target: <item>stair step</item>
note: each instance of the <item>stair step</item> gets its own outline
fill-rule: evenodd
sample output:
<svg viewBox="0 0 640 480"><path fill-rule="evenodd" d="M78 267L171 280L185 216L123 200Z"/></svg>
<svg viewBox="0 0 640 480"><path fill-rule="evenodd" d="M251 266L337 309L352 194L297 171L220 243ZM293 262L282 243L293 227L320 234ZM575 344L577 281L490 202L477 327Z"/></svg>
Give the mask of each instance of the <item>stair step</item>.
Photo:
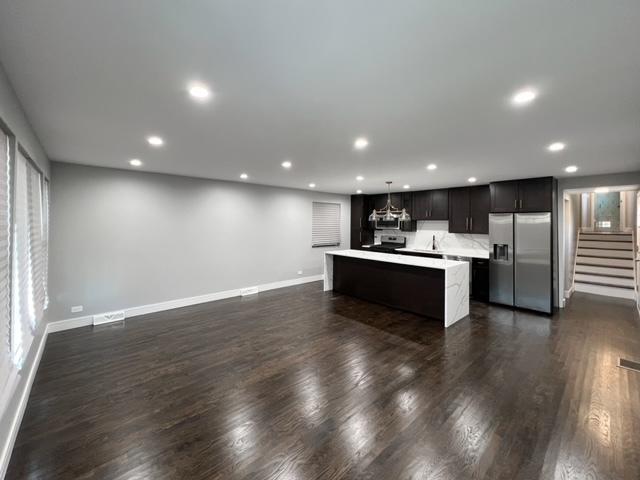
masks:
<svg viewBox="0 0 640 480"><path fill-rule="evenodd" d="M604 241L596 241L586 240L580 239L579 244L579 248L592 248L605 249L626 250L633 251L633 246L632 242L622 242L614 241L616 242Z"/></svg>
<svg viewBox="0 0 640 480"><path fill-rule="evenodd" d="M634 289L634 282L633 278L608 277L608 276L595 275L582 273L576 273L574 279L575 282L596 284L600 285L609 286L613 286L621 288L625 288Z"/></svg>
<svg viewBox="0 0 640 480"><path fill-rule="evenodd" d="M600 266L584 265L576 264L575 273L581 273L605 276L628 278L633 279L634 277L633 268L612 268L608 266Z"/></svg>
<svg viewBox="0 0 640 480"><path fill-rule="evenodd" d="M632 233L620 232L580 232L580 238L592 237L596 240L605 240L612 241L615 239L626 241L630 241L632 237Z"/></svg>
<svg viewBox="0 0 640 480"><path fill-rule="evenodd" d="M618 258L633 259L633 250L613 250L609 249L583 248L578 247L578 256L584 256L604 258Z"/></svg>
<svg viewBox="0 0 640 480"><path fill-rule="evenodd" d="M603 258L582 256L578 256L576 260L576 265L594 265L611 267L615 267L623 269L629 269L633 270L633 259L619 259Z"/></svg>
<svg viewBox="0 0 640 480"><path fill-rule="evenodd" d="M635 300L635 291L630 289L597 285L585 283L575 282L575 291L606 296Z"/></svg>
<svg viewBox="0 0 640 480"><path fill-rule="evenodd" d="M594 241L618 242L621 243L631 243L632 239L631 235L604 235L584 234L580 234L579 240Z"/></svg>

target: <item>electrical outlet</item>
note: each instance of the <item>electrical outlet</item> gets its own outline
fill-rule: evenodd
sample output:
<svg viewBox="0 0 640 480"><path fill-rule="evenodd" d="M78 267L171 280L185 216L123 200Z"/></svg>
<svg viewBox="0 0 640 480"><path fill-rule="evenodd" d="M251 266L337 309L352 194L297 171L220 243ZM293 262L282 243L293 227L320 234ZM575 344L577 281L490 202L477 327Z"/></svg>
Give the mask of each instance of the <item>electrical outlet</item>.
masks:
<svg viewBox="0 0 640 480"><path fill-rule="evenodd" d="M79 306L72 306L71 309L71 313L79 313L83 311L83 306L81 305L77 305Z"/></svg>
<svg viewBox="0 0 640 480"><path fill-rule="evenodd" d="M297 271L297 273L298 275L302 275L304 273L302 272L304 271L301 270Z"/></svg>

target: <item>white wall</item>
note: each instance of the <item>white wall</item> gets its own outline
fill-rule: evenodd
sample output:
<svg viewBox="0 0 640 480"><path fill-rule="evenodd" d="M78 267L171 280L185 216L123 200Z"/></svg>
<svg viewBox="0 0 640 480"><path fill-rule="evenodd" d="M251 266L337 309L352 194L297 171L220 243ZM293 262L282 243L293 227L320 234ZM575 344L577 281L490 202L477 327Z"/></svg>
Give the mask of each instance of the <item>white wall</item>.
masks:
<svg viewBox="0 0 640 480"><path fill-rule="evenodd" d="M185 298L256 285L322 274L323 252L334 247L311 248L311 213L313 200L336 202L341 204L341 248L349 248L350 197L307 191L123 170L83 166L53 162L52 170L51 245L50 252L51 318L57 320ZM71 315L70 307L83 304L84 312Z"/></svg>
<svg viewBox="0 0 640 480"><path fill-rule="evenodd" d="M20 397L29 389L28 373L35 364L38 347L43 339L46 320L46 312L45 316L35 333L35 337L30 350L27 354L21 370L14 369L8 372L2 373L8 377L0 379L0 385L5 385L5 381L9 378L9 383L0 398L4 399L0 405L0 478L3 477L12 444L12 436L15 432L16 421L21 417L21 406ZM1 65L0 66L0 123L4 125L26 151L32 159L47 176L49 175L50 165L43 148L29 123ZM0 319L0 321L8 321L8 319Z"/></svg>
<svg viewBox="0 0 640 480"><path fill-rule="evenodd" d="M572 285L574 270L574 263L577 244L578 232L581 222L581 209L582 197L580 193L564 194L564 252L564 270L565 274L564 287L564 294L566 299L572 293L570 290Z"/></svg>

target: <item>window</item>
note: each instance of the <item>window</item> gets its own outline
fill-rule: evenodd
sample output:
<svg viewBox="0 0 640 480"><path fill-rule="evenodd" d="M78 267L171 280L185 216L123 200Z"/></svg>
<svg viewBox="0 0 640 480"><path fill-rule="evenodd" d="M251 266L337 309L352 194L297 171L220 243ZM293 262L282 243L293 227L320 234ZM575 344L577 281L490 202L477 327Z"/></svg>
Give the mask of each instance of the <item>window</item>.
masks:
<svg viewBox="0 0 640 480"><path fill-rule="evenodd" d="M12 244L11 334L11 351L13 362L20 368L33 340L35 329L42 318L46 302L46 265L46 250L43 192L43 179L41 174L22 152L18 151L15 164L14 221Z"/></svg>
<svg viewBox="0 0 640 480"><path fill-rule="evenodd" d="M312 202L312 247L333 246L340 245L340 204L335 203L317 202Z"/></svg>
<svg viewBox="0 0 640 480"><path fill-rule="evenodd" d="M10 265L11 214L10 201L10 146L9 137L0 128L0 407L4 406L10 392L8 386L10 382L12 369L10 347L10 328L11 308L10 299Z"/></svg>

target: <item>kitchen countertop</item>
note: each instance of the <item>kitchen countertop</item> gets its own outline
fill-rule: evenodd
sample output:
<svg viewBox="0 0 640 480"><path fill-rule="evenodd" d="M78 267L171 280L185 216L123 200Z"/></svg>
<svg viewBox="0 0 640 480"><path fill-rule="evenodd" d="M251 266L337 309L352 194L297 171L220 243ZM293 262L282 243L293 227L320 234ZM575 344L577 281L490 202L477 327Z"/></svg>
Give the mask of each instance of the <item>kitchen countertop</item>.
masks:
<svg viewBox="0 0 640 480"><path fill-rule="evenodd" d="M425 248L424 249L416 248L399 248L398 251L403 252L428 253L446 255L459 256L463 257L476 258L489 259L489 251L478 249L452 248L440 250L433 250Z"/></svg>
<svg viewBox="0 0 640 480"><path fill-rule="evenodd" d="M465 262L433 258L393 254L358 250L337 250L326 252L326 255L334 255L377 261L406 265L445 270L453 269L461 265L467 264Z"/></svg>
<svg viewBox="0 0 640 480"><path fill-rule="evenodd" d="M424 248L407 247L405 248L398 248L397 251L411 253L427 253L439 255L448 255L474 258L489 259L490 254L488 250L459 248L450 248L439 250L435 250ZM373 245L363 245L362 248L369 248Z"/></svg>
<svg viewBox="0 0 640 480"><path fill-rule="evenodd" d="M434 305L440 302L444 310L443 318L445 327L449 327L469 314L469 279L470 271L468 262L416 256L358 250L337 250L324 253L324 290L329 291L334 289L334 262L340 257L347 257L397 265L404 265L424 268L424 278L440 278L444 283L444 291L436 295L433 290L422 285L420 281L412 286L414 292L416 288L423 290L419 303L428 299L425 304L420 307L415 305L415 298L406 303L407 294L403 296L402 289L394 293L394 301L393 306L410 310L420 314L430 315L426 310L432 310ZM372 282L363 282L366 287L362 290L351 293L368 301L384 281L384 276L372 286ZM401 275L396 267L377 265L376 270L385 271L390 275L389 283L395 280L400 281ZM361 264L362 272L367 272L368 262ZM411 281L421 277L414 274ZM437 269L443 272L432 272ZM354 285L351 281L347 285Z"/></svg>

